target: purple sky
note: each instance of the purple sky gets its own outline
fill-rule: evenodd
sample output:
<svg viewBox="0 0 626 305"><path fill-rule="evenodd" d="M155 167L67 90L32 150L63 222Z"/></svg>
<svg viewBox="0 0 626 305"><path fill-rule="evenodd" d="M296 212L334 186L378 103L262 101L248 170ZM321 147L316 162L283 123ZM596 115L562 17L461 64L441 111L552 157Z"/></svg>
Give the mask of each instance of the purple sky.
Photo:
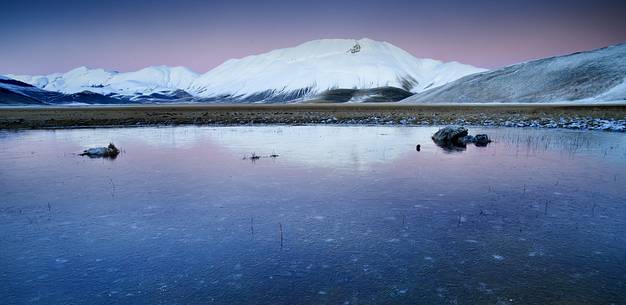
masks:
<svg viewBox="0 0 626 305"><path fill-rule="evenodd" d="M368 38L387 41L417 56L449 61L454 60L482 67L493 68L526 60L597 48L626 41L626 1L597 0L593 1L485 0L463 1L444 0L440 1L332 1L328 0L288 1L267 0L189 1L114 0L110 1L27 1L3 0L0 13L0 73L41 74L66 71L79 66L99 67L112 70L129 71L152 65L186 66L197 72L205 72L226 60L296 45L310 40L322 38Z"/></svg>

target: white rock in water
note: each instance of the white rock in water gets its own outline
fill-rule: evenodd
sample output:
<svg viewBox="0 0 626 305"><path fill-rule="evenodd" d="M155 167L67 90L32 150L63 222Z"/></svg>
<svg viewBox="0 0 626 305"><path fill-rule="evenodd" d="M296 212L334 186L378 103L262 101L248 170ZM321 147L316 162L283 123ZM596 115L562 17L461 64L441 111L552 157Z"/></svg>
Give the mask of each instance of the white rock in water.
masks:
<svg viewBox="0 0 626 305"><path fill-rule="evenodd" d="M114 144L110 143L107 147L100 147L90 148L86 150L85 150L80 154L81 156L98 157L107 157L114 158L118 155L120 151L119 150Z"/></svg>
<svg viewBox="0 0 626 305"><path fill-rule="evenodd" d="M88 155L103 155L107 152L107 148L105 147L97 147L95 148L90 148L84 151L83 154Z"/></svg>

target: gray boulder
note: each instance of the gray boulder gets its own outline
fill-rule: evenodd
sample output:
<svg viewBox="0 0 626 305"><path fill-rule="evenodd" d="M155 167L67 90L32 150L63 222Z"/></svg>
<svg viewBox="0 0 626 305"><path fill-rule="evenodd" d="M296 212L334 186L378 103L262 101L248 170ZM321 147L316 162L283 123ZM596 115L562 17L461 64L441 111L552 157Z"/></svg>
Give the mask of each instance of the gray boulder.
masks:
<svg viewBox="0 0 626 305"><path fill-rule="evenodd" d="M468 134L468 130L466 128L459 126L448 126L443 128L438 131L432 136L432 140L438 145L443 146L461 146L465 144L465 138Z"/></svg>

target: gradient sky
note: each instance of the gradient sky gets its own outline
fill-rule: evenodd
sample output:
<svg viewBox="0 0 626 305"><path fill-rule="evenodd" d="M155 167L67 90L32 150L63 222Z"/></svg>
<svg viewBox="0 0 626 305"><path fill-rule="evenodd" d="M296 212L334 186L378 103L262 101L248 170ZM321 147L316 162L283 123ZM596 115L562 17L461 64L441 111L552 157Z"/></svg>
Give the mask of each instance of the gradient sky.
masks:
<svg viewBox="0 0 626 305"><path fill-rule="evenodd" d="M417 56L449 61L454 60L482 67L493 68L526 60L596 48L626 41L626 1L600 0L590 1L490 0L456 1L452 0L430 1L387 0L373 1L294 0L290 1L265 0L195 1L110 0L34 1L3 0L0 4L0 73L41 74L66 71L79 66L95 67L121 71L130 71L153 65L186 66L197 72L205 72L226 60L292 46L318 38L368 38L387 41Z"/></svg>

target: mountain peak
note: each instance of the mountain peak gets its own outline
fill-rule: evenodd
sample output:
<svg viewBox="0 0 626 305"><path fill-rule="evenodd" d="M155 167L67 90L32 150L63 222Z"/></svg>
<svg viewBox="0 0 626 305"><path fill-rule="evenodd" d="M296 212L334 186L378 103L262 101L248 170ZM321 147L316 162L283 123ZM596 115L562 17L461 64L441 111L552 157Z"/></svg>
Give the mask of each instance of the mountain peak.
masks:
<svg viewBox="0 0 626 305"><path fill-rule="evenodd" d="M357 39L320 39L306 42L294 47L274 50L266 53L230 60L202 75L193 83L190 89L200 96L207 97L223 95L245 97L269 90L279 93L306 92L313 94L336 88L353 88L366 89L382 87L394 87L419 92L429 87L438 86L472 73L484 71L483 69L457 63L444 63L430 59L419 59L407 52L389 43L376 41L367 38Z"/></svg>

